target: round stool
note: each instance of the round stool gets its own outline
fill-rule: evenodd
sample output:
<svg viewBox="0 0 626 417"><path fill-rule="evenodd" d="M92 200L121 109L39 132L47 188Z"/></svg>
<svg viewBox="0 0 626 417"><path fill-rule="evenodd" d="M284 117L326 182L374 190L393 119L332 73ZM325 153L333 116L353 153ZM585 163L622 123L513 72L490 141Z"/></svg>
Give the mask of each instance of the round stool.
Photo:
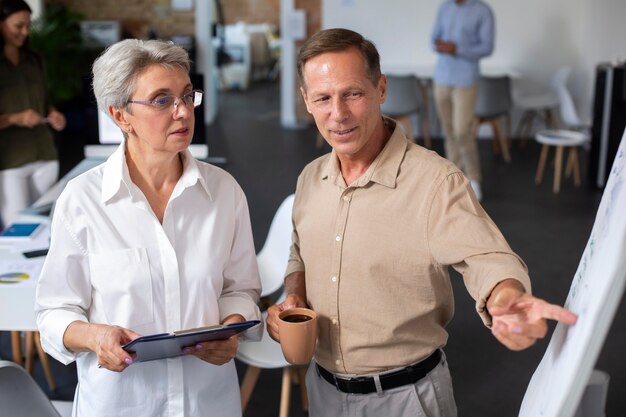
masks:
<svg viewBox="0 0 626 417"><path fill-rule="evenodd" d="M536 141L542 144L542 149L534 183L541 184L550 145L556 147L553 188L554 194L559 193L560 187L563 153L565 146L570 148L565 172L565 176L569 177L573 171L574 177L574 183L577 187L581 185L579 162L577 148L589 141L589 137L586 133L570 130L544 130L538 132L535 136Z"/></svg>

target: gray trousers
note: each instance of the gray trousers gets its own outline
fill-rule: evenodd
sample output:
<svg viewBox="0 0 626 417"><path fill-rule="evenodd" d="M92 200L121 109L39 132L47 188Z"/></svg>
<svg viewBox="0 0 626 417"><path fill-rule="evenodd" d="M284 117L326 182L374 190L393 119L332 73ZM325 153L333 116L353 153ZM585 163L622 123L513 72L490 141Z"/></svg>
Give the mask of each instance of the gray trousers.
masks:
<svg viewBox="0 0 626 417"><path fill-rule="evenodd" d="M310 365L307 374L306 380L309 399L309 417L457 417L457 411L454 399L451 378L444 353L439 364L429 374L414 384L399 387L378 393L364 394L349 394L338 391L335 387L319 376L314 361Z"/></svg>

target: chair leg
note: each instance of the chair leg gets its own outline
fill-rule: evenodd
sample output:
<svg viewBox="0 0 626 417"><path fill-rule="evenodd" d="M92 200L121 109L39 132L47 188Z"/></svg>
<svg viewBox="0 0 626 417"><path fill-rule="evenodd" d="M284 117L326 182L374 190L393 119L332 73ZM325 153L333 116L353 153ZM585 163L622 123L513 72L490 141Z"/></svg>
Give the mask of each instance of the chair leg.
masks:
<svg viewBox="0 0 626 417"><path fill-rule="evenodd" d="M581 185L580 170L578 156L577 148L572 146L568 154L568 158L566 166L565 173L566 178L569 178L573 173L574 179L574 184L577 188Z"/></svg>
<svg viewBox="0 0 626 417"><path fill-rule="evenodd" d="M48 356L44 351L41 344L40 336L40 332L34 332L34 341L41 364L49 387L51 391L56 391L56 385L51 368L50 363Z"/></svg>
<svg viewBox="0 0 626 417"><path fill-rule="evenodd" d="M562 168L563 152L563 146L557 146L556 153L555 161L554 174L553 193L558 194L560 190L561 172Z"/></svg>
<svg viewBox="0 0 626 417"><path fill-rule="evenodd" d="M532 124L534 117L534 111L526 110L521 117L516 130L516 136L521 139L520 142L520 148L523 149L526 147L529 133L532 128Z"/></svg>
<svg viewBox="0 0 626 417"><path fill-rule="evenodd" d="M543 144L540 156L540 158L535 178L535 182L537 185L541 184L544 172L546 162L549 148L549 145Z"/></svg>
<svg viewBox="0 0 626 417"><path fill-rule="evenodd" d="M302 407L304 411L308 412L309 408L308 396L306 384L306 375L307 369L308 368L304 367L298 369L298 371L300 375L300 383L302 403Z"/></svg>
<svg viewBox="0 0 626 417"><path fill-rule="evenodd" d="M242 413L244 413L254 388L259 376L261 369L253 366L248 366L240 389L241 393L241 403Z"/></svg>
<svg viewBox="0 0 626 417"><path fill-rule="evenodd" d="M283 370L281 393L280 407L279 412L279 417L288 417L289 412L291 389L291 368L286 366Z"/></svg>
<svg viewBox="0 0 626 417"><path fill-rule="evenodd" d="M34 345L35 331L26 331L25 334L25 342L26 348L25 357L26 355L25 362L25 368L28 373L32 375L34 368L34 356L35 352Z"/></svg>
<svg viewBox="0 0 626 417"><path fill-rule="evenodd" d="M12 348L13 362L21 366L23 362L22 350L21 333L18 331L11 331L11 342Z"/></svg>
<svg viewBox="0 0 626 417"><path fill-rule="evenodd" d="M491 127L492 131L492 148L494 155L498 155L501 153L500 144L497 137L498 133L498 129L494 119L488 119L486 120L482 120L482 122L488 122Z"/></svg>
<svg viewBox="0 0 626 417"><path fill-rule="evenodd" d="M506 137L505 138L502 134L498 123L498 119L493 119L491 122L493 128L494 134L494 140L497 140L500 146L502 152L503 158L507 163L511 163L511 158Z"/></svg>

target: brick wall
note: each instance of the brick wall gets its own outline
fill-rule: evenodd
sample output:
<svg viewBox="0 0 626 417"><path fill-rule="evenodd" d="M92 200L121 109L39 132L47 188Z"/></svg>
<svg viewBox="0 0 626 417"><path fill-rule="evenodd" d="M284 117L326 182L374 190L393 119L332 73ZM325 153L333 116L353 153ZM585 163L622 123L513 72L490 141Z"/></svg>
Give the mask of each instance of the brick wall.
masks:
<svg viewBox="0 0 626 417"><path fill-rule="evenodd" d="M162 37L169 37L173 35L193 35L195 30L194 11L171 11L169 0L45 0L45 5L56 4L63 4L84 16L86 20L120 20L125 31L135 37L147 37L148 29L153 28ZM239 21L250 23L271 23L279 27L280 5L280 0L221 0L225 23L235 23ZM307 29L309 34L315 33L320 28L321 0L296 0L296 8L306 9L307 18Z"/></svg>

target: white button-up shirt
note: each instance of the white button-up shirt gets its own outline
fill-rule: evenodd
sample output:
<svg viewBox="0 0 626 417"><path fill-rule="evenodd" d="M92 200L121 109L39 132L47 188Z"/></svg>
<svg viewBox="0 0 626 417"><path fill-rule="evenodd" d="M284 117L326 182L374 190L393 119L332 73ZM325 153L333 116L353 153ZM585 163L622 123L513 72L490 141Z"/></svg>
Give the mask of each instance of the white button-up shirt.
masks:
<svg viewBox="0 0 626 417"><path fill-rule="evenodd" d="M51 246L38 284L36 305L37 321L44 349L55 358L65 364L77 360L78 382L73 415L84 416L234 416L241 415L238 383L234 362L217 367L190 355L174 358L133 364L121 373L98 368L96 353L75 353L67 350L62 342L67 325L77 320L123 326L145 335L218 324L229 315L239 313L249 320L262 318L256 303L261 291L247 203L243 191L231 176L219 168L194 160L188 151L183 154L184 171L169 199L161 225L141 191L130 179L122 144L107 162L70 181L56 203L52 224ZM261 338L262 325L246 331L246 337Z"/></svg>

